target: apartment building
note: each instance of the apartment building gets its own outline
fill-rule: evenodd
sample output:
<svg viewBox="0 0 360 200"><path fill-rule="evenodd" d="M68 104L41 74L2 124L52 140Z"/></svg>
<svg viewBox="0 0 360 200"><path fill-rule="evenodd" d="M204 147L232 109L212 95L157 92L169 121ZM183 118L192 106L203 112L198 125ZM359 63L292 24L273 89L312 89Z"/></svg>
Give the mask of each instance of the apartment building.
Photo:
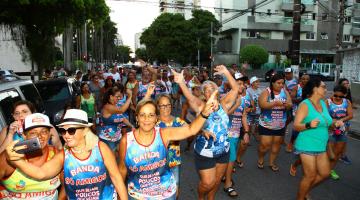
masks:
<svg viewBox="0 0 360 200"><path fill-rule="evenodd" d="M279 53L285 57L289 50L289 42L292 38L292 34L293 0L218 0L215 7L221 7L216 12L222 24L221 36L217 44L217 53L219 59L235 60L239 53L240 49L249 44L256 44L262 46L270 52L269 61L270 63L275 61L275 54ZM301 17L301 24L300 37L301 41L300 48L300 56L301 62L334 63L334 59L338 46L339 20L341 15L339 13L340 5L339 0L301 0L301 3L306 7ZM346 0L345 5L342 45L345 46L359 42L360 38L360 0Z"/></svg>
<svg viewBox="0 0 360 200"><path fill-rule="evenodd" d="M192 9L195 9L200 7L200 0L160 0L160 12L162 13L166 12L167 13L177 13L182 15L186 18L184 19L190 19L192 16Z"/></svg>

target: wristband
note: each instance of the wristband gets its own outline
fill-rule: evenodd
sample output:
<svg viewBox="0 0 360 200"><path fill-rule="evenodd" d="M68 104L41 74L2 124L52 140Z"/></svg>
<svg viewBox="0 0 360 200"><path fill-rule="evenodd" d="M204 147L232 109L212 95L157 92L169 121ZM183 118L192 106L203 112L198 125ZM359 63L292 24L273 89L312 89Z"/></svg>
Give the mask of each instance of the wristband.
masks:
<svg viewBox="0 0 360 200"><path fill-rule="evenodd" d="M204 119L208 119L209 116L205 116L201 111L200 113L201 117L206 118Z"/></svg>
<svg viewBox="0 0 360 200"><path fill-rule="evenodd" d="M309 122L305 124L306 129L311 129L312 127L311 128L311 123Z"/></svg>

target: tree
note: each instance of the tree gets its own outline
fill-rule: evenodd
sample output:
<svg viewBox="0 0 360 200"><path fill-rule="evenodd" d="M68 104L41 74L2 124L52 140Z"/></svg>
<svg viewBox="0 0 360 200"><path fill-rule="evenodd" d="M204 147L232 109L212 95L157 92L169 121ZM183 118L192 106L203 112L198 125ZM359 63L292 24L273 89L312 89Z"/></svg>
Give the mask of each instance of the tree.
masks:
<svg viewBox="0 0 360 200"><path fill-rule="evenodd" d="M66 0L62 1L46 0L37 1L21 0L2 0L0 3L0 23L5 25L7 30L10 30L14 39L21 50L24 60L33 60L37 65L41 74L42 69L48 68L54 64L56 53L54 37L64 32L65 28L72 24L78 27L85 23L88 20L92 21L97 25L102 23L109 14L109 9L106 5L105 0Z"/></svg>
<svg viewBox="0 0 360 200"><path fill-rule="evenodd" d="M197 55L197 49L201 50L200 51L200 59L201 63L208 62L210 62L210 57L211 51L210 53L211 45L211 41L212 39L214 43L214 38L211 38L211 23L213 23L213 35L217 35L220 27L220 23L219 22L211 12L204 10L197 9L192 11L192 16L194 17L189 20L193 29L193 33L192 39L196 41L196 42L199 41L196 46L197 47L193 53L192 53L194 60Z"/></svg>
<svg viewBox="0 0 360 200"><path fill-rule="evenodd" d="M118 62L126 63L130 61L131 57L130 56L131 53L133 53L130 48L129 46L128 46L121 45L116 47L116 58Z"/></svg>
<svg viewBox="0 0 360 200"><path fill-rule="evenodd" d="M145 61L148 61L149 59L148 53L146 49L147 48L139 48L135 50L135 55L137 59L141 59Z"/></svg>
<svg viewBox="0 0 360 200"><path fill-rule="evenodd" d="M153 21L153 22L142 34L140 38L141 43L146 45L147 52L149 57L160 62L165 63L169 60L174 60L182 64L185 64L189 62L196 46L195 40L192 40L192 28L190 22L184 19L183 15L177 14L163 13Z"/></svg>
<svg viewBox="0 0 360 200"><path fill-rule="evenodd" d="M247 63L251 65L255 68L260 68L260 66L268 61L269 54L268 53L262 46L256 45L248 45L246 46L240 50L240 62L245 63Z"/></svg>

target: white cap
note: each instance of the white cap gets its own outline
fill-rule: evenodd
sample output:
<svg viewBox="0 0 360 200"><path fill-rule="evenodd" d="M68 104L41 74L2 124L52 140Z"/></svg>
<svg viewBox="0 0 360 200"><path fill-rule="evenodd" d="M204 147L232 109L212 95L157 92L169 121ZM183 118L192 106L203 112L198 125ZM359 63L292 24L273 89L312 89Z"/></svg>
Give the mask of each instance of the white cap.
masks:
<svg viewBox="0 0 360 200"><path fill-rule="evenodd" d="M68 109L65 114L63 121L58 125L56 126L73 125L78 125L86 127L90 127L94 124L90 123L88 123L88 116L86 112L82 110L78 109Z"/></svg>
<svg viewBox="0 0 360 200"><path fill-rule="evenodd" d="M254 82L260 80L255 76L250 79L250 84L253 84Z"/></svg>
<svg viewBox="0 0 360 200"><path fill-rule="evenodd" d="M51 126L48 116L45 115L40 113L34 113L30 115L29 115L25 118L24 125L24 129L25 131L33 128L40 127L47 127L52 128L52 124Z"/></svg>
<svg viewBox="0 0 360 200"><path fill-rule="evenodd" d="M291 73L292 72L292 68L286 68L285 71L285 73Z"/></svg>
<svg viewBox="0 0 360 200"><path fill-rule="evenodd" d="M236 72L235 75L235 80L242 78L243 76L240 72Z"/></svg>

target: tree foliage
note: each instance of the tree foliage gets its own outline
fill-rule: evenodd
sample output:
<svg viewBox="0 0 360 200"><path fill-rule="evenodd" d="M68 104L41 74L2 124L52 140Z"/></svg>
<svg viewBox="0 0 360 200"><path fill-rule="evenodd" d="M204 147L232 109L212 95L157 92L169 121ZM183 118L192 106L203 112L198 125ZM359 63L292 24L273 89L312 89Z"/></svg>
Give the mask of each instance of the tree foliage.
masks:
<svg viewBox="0 0 360 200"><path fill-rule="evenodd" d="M109 14L109 9L106 5L105 0L27 0L2 0L0 3L0 24L5 25L6 29L10 30L18 46L20 47L24 60L32 60L38 65L39 69L49 68L55 61L56 54L54 38L63 32L66 27L70 24L77 26L79 26L88 20L92 21L97 25L101 24ZM29 58L25 56L29 54Z"/></svg>
<svg viewBox="0 0 360 200"><path fill-rule="evenodd" d="M135 50L135 55L137 59L142 59L140 60L148 61L150 59L148 55L148 53L146 49L147 48L139 48Z"/></svg>
<svg viewBox="0 0 360 200"><path fill-rule="evenodd" d="M200 48L201 56L203 62L209 61L211 40L210 36L211 26L211 21L214 24L213 29L214 34L216 34L219 27L219 23L211 12L202 10L193 10L193 18L186 20L181 14L176 14L164 13L155 19L151 25L143 32L140 39L141 43L146 45L147 53L148 58L162 62L166 62L169 60L173 60L182 64L196 63L197 49Z"/></svg>
<svg viewBox="0 0 360 200"><path fill-rule="evenodd" d="M259 68L260 66L268 61L269 54L268 53L262 46L256 45L248 45L246 46L240 50L240 62L245 63L247 63L251 65L255 68Z"/></svg>
<svg viewBox="0 0 360 200"><path fill-rule="evenodd" d="M130 54L133 53L130 48L129 46L121 45L116 47L116 59L118 62L127 63L131 60Z"/></svg>

